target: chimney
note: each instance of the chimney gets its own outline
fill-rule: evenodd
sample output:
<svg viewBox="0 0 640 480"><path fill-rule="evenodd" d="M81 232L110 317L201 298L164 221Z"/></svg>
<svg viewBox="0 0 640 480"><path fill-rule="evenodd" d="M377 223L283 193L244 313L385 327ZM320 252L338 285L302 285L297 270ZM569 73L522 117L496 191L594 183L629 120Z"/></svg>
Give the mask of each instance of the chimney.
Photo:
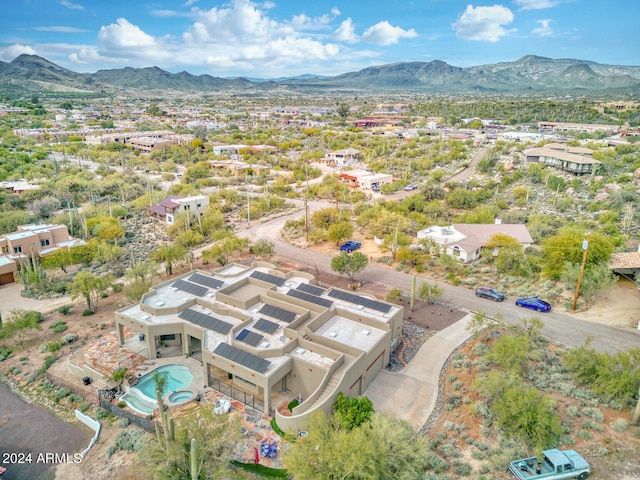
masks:
<svg viewBox="0 0 640 480"><path fill-rule="evenodd" d="M496 225L500 225L502 222L501 218L500 217L496 217L495 219L495 223Z"/></svg>

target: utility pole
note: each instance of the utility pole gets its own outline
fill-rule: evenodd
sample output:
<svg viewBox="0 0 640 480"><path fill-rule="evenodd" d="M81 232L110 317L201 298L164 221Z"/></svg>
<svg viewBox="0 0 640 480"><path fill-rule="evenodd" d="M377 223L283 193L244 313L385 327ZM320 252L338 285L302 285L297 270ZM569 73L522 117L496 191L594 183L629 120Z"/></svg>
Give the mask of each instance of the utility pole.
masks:
<svg viewBox="0 0 640 480"><path fill-rule="evenodd" d="M582 244L582 248L584 251L583 258L579 275L575 294L572 306L572 311L575 311L578 297L582 279L585 267L588 251L589 246L590 234L588 234L586 240L584 240Z"/></svg>

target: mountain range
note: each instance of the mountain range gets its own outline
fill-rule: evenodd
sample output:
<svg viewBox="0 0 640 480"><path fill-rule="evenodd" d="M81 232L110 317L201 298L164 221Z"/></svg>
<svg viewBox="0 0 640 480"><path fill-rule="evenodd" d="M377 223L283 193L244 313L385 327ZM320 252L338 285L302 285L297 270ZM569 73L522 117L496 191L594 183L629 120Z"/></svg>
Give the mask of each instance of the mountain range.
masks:
<svg viewBox="0 0 640 480"><path fill-rule="evenodd" d="M19 94L45 92L98 92L113 93L135 90L150 92L173 91L177 92L208 93L220 92L244 94L274 93L281 94L359 92L445 94L555 94L573 95L596 94L640 94L640 67L608 65L585 60L569 59L554 59L530 55L515 61L461 68L436 60L429 62L404 62L370 67L357 71L329 77L309 75L271 80L237 78L233 79L191 74L187 72L171 73L156 67L100 70L94 73L77 73L37 56L24 54L9 62L0 62L0 94Z"/></svg>

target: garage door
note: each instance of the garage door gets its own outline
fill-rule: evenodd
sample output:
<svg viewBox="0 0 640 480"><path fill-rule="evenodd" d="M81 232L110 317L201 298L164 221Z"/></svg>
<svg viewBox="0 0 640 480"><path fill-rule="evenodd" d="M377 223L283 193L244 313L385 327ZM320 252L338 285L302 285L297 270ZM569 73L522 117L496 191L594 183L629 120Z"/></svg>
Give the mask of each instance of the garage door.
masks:
<svg viewBox="0 0 640 480"><path fill-rule="evenodd" d="M11 272L4 274L0 274L0 285L4 285L9 284L14 282L14 277L13 272Z"/></svg>

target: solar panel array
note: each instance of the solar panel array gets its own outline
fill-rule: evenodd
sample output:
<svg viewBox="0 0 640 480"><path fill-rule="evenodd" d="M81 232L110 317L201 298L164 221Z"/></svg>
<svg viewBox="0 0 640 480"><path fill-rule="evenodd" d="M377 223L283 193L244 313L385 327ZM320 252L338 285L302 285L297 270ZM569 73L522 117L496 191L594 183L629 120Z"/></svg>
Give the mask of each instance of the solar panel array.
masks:
<svg viewBox="0 0 640 480"><path fill-rule="evenodd" d="M320 296L325 292L325 289L312 285L305 283L301 283L303 284L300 284L295 288L302 291L313 295Z"/></svg>
<svg viewBox="0 0 640 480"><path fill-rule="evenodd" d="M333 303L331 300L314 295L298 290L294 289L290 289L287 293L287 295L312 303L322 306L326 308L330 308Z"/></svg>
<svg viewBox="0 0 640 480"><path fill-rule="evenodd" d="M209 289L204 287L187 281L182 280L178 280L171 285L179 290L187 292L195 295L199 297L203 296L207 293Z"/></svg>
<svg viewBox="0 0 640 480"><path fill-rule="evenodd" d="M247 329L243 329L237 336L236 339L254 347L255 347L261 343L264 337L264 336L251 331Z"/></svg>
<svg viewBox="0 0 640 480"><path fill-rule="evenodd" d="M214 289L217 289L224 285L224 282L218 279L200 274L199 273L195 273L188 278L189 281Z"/></svg>
<svg viewBox="0 0 640 480"><path fill-rule="evenodd" d="M235 362L259 373L264 373L268 368L271 362L245 351L222 342L216 348L213 353L221 356L233 362Z"/></svg>
<svg viewBox="0 0 640 480"><path fill-rule="evenodd" d="M270 321L263 318L260 318L254 326L254 328L262 331L268 334L272 334L279 328L279 324Z"/></svg>
<svg viewBox="0 0 640 480"><path fill-rule="evenodd" d="M285 279L277 276L265 273L259 271L255 271L249 276L278 286L283 286L285 283Z"/></svg>
<svg viewBox="0 0 640 480"><path fill-rule="evenodd" d="M293 312L271 305L266 304L260 309L259 313L267 315L282 321L289 323L295 318L297 314Z"/></svg>
<svg viewBox="0 0 640 480"><path fill-rule="evenodd" d="M340 290L333 289L327 294L331 297L335 298L368 308L385 313L387 313L391 309L391 305L381 302L363 297Z"/></svg>
<svg viewBox="0 0 640 480"><path fill-rule="evenodd" d="M186 309L181 312L178 317L209 330L211 330L221 334L228 334L231 329L232 329L233 325L221 320L191 309Z"/></svg>

